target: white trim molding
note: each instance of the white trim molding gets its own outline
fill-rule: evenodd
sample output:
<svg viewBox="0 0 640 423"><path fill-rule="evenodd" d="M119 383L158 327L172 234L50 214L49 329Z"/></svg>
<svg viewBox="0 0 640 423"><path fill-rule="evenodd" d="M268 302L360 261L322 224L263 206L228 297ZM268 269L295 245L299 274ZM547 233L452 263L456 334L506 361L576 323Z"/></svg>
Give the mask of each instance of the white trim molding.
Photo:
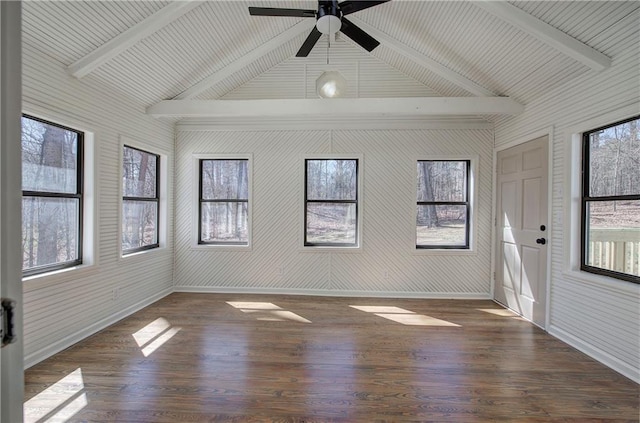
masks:
<svg viewBox="0 0 640 423"><path fill-rule="evenodd" d="M426 56L394 38L361 20L355 17L350 16L349 19L384 45L388 46L396 52L399 53L410 60L436 74L448 81L474 95L491 97L497 94L481 86L475 82L461 75L438 62ZM428 39L424 43L429 44Z"/></svg>
<svg viewBox="0 0 640 423"><path fill-rule="evenodd" d="M274 288L242 287L208 287L186 286L174 286L174 292L197 293L249 294L255 294L296 295L336 297L373 298L382 298L437 299L481 300L491 300L489 294L482 292L459 293L453 292L414 292L392 291L377 292L373 291L341 290L310 290L306 289Z"/></svg>
<svg viewBox="0 0 640 423"><path fill-rule="evenodd" d="M625 363L608 353L586 342L564 330L551 324L548 333L605 365L634 381L635 382L640 384L640 370Z"/></svg>
<svg viewBox="0 0 640 423"><path fill-rule="evenodd" d="M313 253L358 253L363 251L363 246L364 194L363 190L364 186L364 155L359 153L306 153L301 155L300 162L300 179L301 189L299 214L300 218L298 243L300 252ZM305 221L305 213L306 209L305 198L306 188L305 184L306 180L306 160L357 160L357 177L356 184L357 188L356 209L357 209L356 216L356 246L339 246L305 245L305 236L306 232Z"/></svg>
<svg viewBox="0 0 640 423"><path fill-rule="evenodd" d="M492 209L491 250L491 270L492 274L491 287L491 297L495 300L495 282L496 266L497 234L496 230L497 214L497 198L496 194L497 176L497 157L498 153L507 149L547 136L548 149L547 218L547 235L548 245L547 252L546 287L545 325L542 329L548 328L550 324L550 311L552 306L551 302L552 252L554 224L553 211L553 149L554 127L552 126L528 134L510 142L494 148L493 155L493 161L492 184L493 188Z"/></svg>
<svg viewBox="0 0 640 423"><path fill-rule="evenodd" d="M123 255L122 243L123 184L119 182L118 193L118 234L117 238L118 260L139 255L153 254L154 251L163 250L167 249L167 241L169 228L168 225L169 201L168 182L168 152L160 149L152 143L147 141L141 141L125 135L120 135L119 152L119 164L121 172L123 165L123 149L125 145L134 148L159 156L159 172L156 176L159 180L159 195L158 213L159 217L157 223L158 248L149 249Z"/></svg>
<svg viewBox="0 0 640 423"><path fill-rule="evenodd" d="M67 70L73 76L80 79L117 56L140 41L202 4L202 2L192 1L174 1L147 18L126 30L80 59L68 66Z"/></svg>
<svg viewBox="0 0 640 423"><path fill-rule="evenodd" d="M231 63L225 67L210 75L174 97L174 100L182 100L191 99L254 62L265 55L278 48L284 44L309 31L314 27L315 22L310 20L303 20L250 52Z"/></svg>
<svg viewBox="0 0 640 423"><path fill-rule="evenodd" d="M411 98L355 98L321 99L279 99L241 100L164 100L147 108L146 113L157 118L164 117L271 117L304 116L311 117L319 115L328 116L409 116L444 115L519 115L525 110L523 105L508 97L413 97Z"/></svg>
<svg viewBox="0 0 640 423"><path fill-rule="evenodd" d="M457 256L472 255L477 255L477 238L478 208L479 176L480 156L471 154L469 155L423 155L416 157L412 165L416 166L418 161L470 161L470 169L468 177L468 187L470 208L468 249L458 248L416 248L416 228L417 216L416 197L411 205L413 212L412 219L410 222L414 241L412 247L412 254L417 255ZM417 178L414 178L414 193L417 193ZM415 176L417 169L414 167L413 171Z"/></svg>
<svg viewBox="0 0 640 423"><path fill-rule="evenodd" d="M192 176L192 197L191 218L192 220L190 242L190 249L195 250L218 251L251 251L253 243L252 223L253 215L253 153L194 153L191 160L193 169ZM200 216L199 212L200 202L200 160L247 160L248 196L247 227L247 235L248 241L246 245L204 244L199 244L199 220Z"/></svg>
<svg viewBox="0 0 640 423"><path fill-rule="evenodd" d="M514 6L505 1L476 1L472 3L477 6L552 47L564 54L574 59L596 71L601 71L611 66L611 59L607 56L541 20Z"/></svg>

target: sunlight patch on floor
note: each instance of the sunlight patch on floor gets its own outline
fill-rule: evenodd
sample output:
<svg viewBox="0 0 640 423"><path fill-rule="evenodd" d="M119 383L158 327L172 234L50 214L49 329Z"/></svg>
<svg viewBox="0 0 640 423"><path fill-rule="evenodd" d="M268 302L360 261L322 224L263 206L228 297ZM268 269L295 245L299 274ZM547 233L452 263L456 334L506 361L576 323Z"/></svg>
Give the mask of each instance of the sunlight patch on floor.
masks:
<svg viewBox="0 0 640 423"><path fill-rule="evenodd" d="M155 320L133 334L132 335L144 356L147 357L168 341L179 332L182 328L172 326L166 319L161 317Z"/></svg>
<svg viewBox="0 0 640 423"><path fill-rule="evenodd" d="M283 309L275 304L266 302L228 302L226 303L238 309L244 313L253 314L258 321L292 321L304 323L312 323L311 321L295 313Z"/></svg>
<svg viewBox="0 0 640 423"><path fill-rule="evenodd" d="M375 315L393 321L406 325L427 326L439 326L460 327L460 325L443 320L424 315L414 314L391 314L375 313Z"/></svg>
<svg viewBox="0 0 640 423"><path fill-rule="evenodd" d="M460 325L444 320L425 315L417 314L412 311L393 306L366 306L350 305L349 307L375 315L404 325L425 326L461 327Z"/></svg>
<svg viewBox="0 0 640 423"><path fill-rule="evenodd" d="M478 309L476 310L480 311L498 316L505 317L519 317L518 315L511 311L507 309Z"/></svg>
<svg viewBox="0 0 640 423"><path fill-rule="evenodd" d="M408 310L393 306L360 306L350 305L350 307L357 309L364 312L371 313L394 313L413 314L414 312Z"/></svg>
<svg viewBox="0 0 640 423"><path fill-rule="evenodd" d="M84 383L81 368L79 368L24 403L24 423L31 423L58 422L66 422L81 410L88 404L84 387Z"/></svg>
<svg viewBox="0 0 640 423"><path fill-rule="evenodd" d="M277 310L282 308L272 303L266 302L227 302L227 304L239 309L263 310Z"/></svg>

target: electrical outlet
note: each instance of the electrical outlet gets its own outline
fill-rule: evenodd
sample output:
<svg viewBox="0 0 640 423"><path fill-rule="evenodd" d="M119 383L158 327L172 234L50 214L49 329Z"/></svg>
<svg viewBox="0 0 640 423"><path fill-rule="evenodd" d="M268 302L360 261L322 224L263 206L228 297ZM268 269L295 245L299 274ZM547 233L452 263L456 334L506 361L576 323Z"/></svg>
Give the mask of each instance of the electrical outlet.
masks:
<svg viewBox="0 0 640 423"><path fill-rule="evenodd" d="M384 270L383 274L383 278L385 279L389 279L389 272L388 270Z"/></svg>
<svg viewBox="0 0 640 423"><path fill-rule="evenodd" d="M119 299L119 288L113 288L112 291L112 300L114 301Z"/></svg>
<svg viewBox="0 0 640 423"><path fill-rule="evenodd" d="M278 276L284 276L284 267L277 267L276 271Z"/></svg>

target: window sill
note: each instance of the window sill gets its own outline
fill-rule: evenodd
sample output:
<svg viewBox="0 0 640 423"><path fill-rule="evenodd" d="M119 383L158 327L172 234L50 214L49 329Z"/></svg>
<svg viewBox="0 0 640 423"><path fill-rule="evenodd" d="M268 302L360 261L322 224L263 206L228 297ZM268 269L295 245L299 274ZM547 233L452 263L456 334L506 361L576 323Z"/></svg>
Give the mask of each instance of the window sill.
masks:
<svg viewBox="0 0 640 423"><path fill-rule="evenodd" d="M413 247L413 255L420 256L477 256L477 251L470 249L420 249Z"/></svg>
<svg viewBox="0 0 640 423"><path fill-rule="evenodd" d="M239 252L247 252L252 251L252 245L233 245L211 244L193 244L190 246L190 250L197 251L216 251Z"/></svg>
<svg viewBox="0 0 640 423"><path fill-rule="evenodd" d="M123 261L134 260L136 259L141 260L149 256L153 256L159 254L165 253L168 251L167 247L158 247L134 252L125 254L121 254L118 261Z"/></svg>
<svg viewBox="0 0 640 423"><path fill-rule="evenodd" d="M300 246L300 252L305 253L345 253L349 254L360 253L364 250L362 246L351 246L347 247L333 246Z"/></svg>

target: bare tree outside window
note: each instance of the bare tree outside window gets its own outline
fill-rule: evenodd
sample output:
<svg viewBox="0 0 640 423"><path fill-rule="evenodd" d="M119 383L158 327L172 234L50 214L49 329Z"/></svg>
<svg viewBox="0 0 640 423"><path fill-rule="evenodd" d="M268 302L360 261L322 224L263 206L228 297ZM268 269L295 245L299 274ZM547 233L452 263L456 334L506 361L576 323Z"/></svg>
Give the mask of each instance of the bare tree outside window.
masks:
<svg viewBox="0 0 640 423"><path fill-rule="evenodd" d="M583 171L582 270L640 283L640 138L639 134L640 118L636 117L631 119L587 132L583 135Z"/></svg>
<svg viewBox="0 0 640 423"><path fill-rule="evenodd" d="M248 218L249 206L248 159L202 159L200 163L200 217L199 244L248 245Z"/></svg>
<svg viewBox="0 0 640 423"><path fill-rule="evenodd" d="M25 115L22 118L21 144L22 148L22 227L23 274L30 275L79 264L82 260L81 247L82 185L82 153L83 133L78 131Z"/></svg>
<svg viewBox="0 0 640 423"><path fill-rule="evenodd" d="M305 208L305 245L310 246L318 245L331 246L357 246L357 194L358 160L306 159Z"/></svg>
<svg viewBox="0 0 640 423"><path fill-rule="evenodd" d="M123 192L122 231L122 250L124 254L128 254L139 251L158 247L159 189L159 155L124 145L123 150L123 166L122 170Z"/></svg>
<svg viewBox="0 0 640 423"><path fill-rule="evenodd" d="M470 205L468 193L470 161L466 160L422 160L417 162L417 201L416 248L446 248L465 249L469 248L469 215Z"/></svg>

